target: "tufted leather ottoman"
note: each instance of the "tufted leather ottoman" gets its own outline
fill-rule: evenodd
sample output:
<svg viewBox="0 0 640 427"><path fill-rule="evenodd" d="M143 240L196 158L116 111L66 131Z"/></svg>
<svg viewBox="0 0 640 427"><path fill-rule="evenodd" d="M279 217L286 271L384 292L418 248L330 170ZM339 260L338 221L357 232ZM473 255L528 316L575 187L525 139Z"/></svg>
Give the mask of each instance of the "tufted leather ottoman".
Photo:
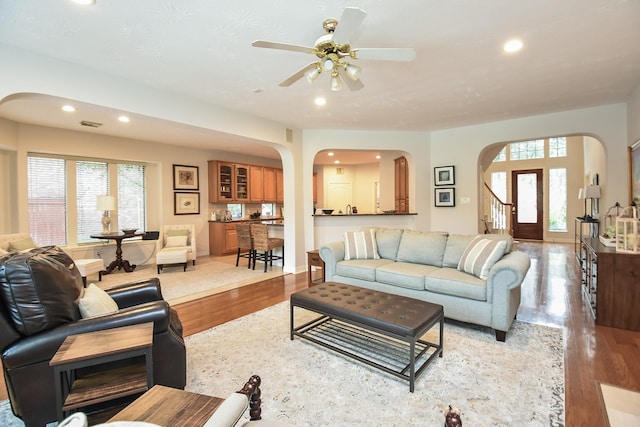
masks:
<svg viewBox="0 0 640 427"><path fill-rule="evenodd" d="M326 282L291 295L291 340L296 336L304 338L409 381L410 391L414 391L415 378L438 356L442 358L444 314L442 306L406 297L334 282ZM294 307L312 311L321 315L314 320L295 327ZM422 336L439 323L439 343L433 343L421 340Z"/></svg>

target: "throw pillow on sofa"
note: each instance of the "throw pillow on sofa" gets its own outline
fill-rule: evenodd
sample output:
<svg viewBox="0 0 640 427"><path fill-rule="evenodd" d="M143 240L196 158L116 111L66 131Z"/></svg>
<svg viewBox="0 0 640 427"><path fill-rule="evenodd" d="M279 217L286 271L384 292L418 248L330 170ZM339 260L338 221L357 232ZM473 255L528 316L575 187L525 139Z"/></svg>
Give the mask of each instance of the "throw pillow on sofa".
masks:
<svg viewBox="0 0 640 427"><path fill-rule="evenodd" d="M97 286L92 282L84 291L83 295L80 299L78 305L82 318L86 318L110 314L117 312L119 308L117 304L109 294Z"/></svg>
<svg viewBox="0 0 640 427"><path fill-rule="evenodd" d="M375 236L375 230L369 228L369 230L354 232L345 232L344 237L345 253L344 260L361 259L381 259L377 251L377 246Z"/></svg>
<svg viewBox="0 0 640 427"><path fill-rule="evenodd" d="M462 256L458 265L458 270L471 274L483 280L487 279L489 271L497 261L501 259L504 254L507 247L507 242L503 240L495 240L483 238L482 236L478 236L469 243Z"/></svg>

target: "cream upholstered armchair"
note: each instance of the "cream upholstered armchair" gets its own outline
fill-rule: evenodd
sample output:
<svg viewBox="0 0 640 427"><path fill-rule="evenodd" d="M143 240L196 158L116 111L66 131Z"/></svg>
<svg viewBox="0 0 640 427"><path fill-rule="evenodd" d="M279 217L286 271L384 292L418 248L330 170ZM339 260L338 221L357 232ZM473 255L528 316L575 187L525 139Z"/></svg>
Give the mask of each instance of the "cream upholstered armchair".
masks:
<svg viewBox="0 0 640 427"><path fill-rule="evenodd" d="M164 225L161 239L159 239L160 247L155 258L159 274L165 265L170 264L174 265L179 264L184 266L184 270L186 271L187 264L190 260L194 266L196 262L196 249L195 224L185 224L181 225Z"/></svg>

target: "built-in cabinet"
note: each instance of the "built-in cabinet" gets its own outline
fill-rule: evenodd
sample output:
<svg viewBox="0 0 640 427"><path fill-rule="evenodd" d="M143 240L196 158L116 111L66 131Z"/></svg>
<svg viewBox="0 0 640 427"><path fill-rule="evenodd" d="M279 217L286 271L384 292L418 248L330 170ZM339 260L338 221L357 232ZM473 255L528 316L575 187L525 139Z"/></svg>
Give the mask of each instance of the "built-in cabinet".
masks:
<svg viewBox="0 0 640 427"><path fill-rule="evenodd" d="M638 307L640 303L640 255L617 252L615 248L604 246L597 238L583 237L581 241L585 256L582 268L583 279L582 283L584 295L592 311L597 325L640 331L640 316L638 316Z"/></svg>
<svg viewBox="0 0 640 427"><path fill-rule="evenodd" d="M395 166L395 211L399 213L409 213L409 199L408 176L408 167L406 158L404 156L394 160Z"/></svg>
<svg viewBox="0 0 640 427"><path fill-rule="evenodd" d="M209 239L210 253L211 255L220 256L232 254L237 252L238 245L237 234L235 223L231 222L209 222Z"/></svg>
<svg viewBox="0 0 640 427"><path fill-rule="evenodd" d="M265 202L283 202L284 195L281 169L251 165L238 164L216 161L208 161L209 203L232 202L237 202L241 203L252 202L260 203Z"/></svg>

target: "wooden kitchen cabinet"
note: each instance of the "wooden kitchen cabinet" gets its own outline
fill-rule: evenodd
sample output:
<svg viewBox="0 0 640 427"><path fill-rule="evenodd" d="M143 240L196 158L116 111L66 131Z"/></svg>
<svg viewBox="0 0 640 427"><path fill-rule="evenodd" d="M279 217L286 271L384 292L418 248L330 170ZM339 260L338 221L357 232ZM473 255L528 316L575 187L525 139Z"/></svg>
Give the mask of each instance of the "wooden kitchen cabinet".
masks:
<svg viewBox="0 0 640 427"><path fill-rule="evenodd" d="M268 202L276 202L277 198L277 186L276 169L274 168L265 167L263 170L263 185L264 197L263 201Z"/></svg>
<svg viewBox="0 0 640 427"><path fill-rule="evenodd" d="M240 165L236 164L234 167L234 181L235 183L234 200L238 202L243 202L248 201L249 197L250 186L249 173L249 166L245 165Z"/></svg>
<svg viewBox="0 0 640 427"><path fill-rule="evenodd" d="M284 201L284 185L283 170L281 169L276 169L276 202L279 203L283 203Z"/></svg>
<svg viewBox="0 0 640 427"><path fill-rule="evenodd" d="M215 161L208 161L208 168L209 201L212 203L225 202L229 202L234 200L234 192L233 187L234 179L234 165L231 163Z"/></svg>
<svg viewBox="0 0 640 427"><path fill-rule="evenodd" d="M260 203L264 200L263 175L264 167L260 166L255 166L251 165L250 168L250 179L251 183L250 192L250 201Z"/></svg>
<svg viewBox="0 0 640 427"><path fill-rule="evenodd" d="M394 160L395 164L395 211L401 213L409 213L409 199L408 176L408 167L406 158L404 156Z"/></svg>
<svg viewBox="0 0 640 427"><path fill-rule="evenodd" d="M234 222L209 222L209 245L210 255L221 256L237 253L238 244L237 237L237 233Z"/></svg>

